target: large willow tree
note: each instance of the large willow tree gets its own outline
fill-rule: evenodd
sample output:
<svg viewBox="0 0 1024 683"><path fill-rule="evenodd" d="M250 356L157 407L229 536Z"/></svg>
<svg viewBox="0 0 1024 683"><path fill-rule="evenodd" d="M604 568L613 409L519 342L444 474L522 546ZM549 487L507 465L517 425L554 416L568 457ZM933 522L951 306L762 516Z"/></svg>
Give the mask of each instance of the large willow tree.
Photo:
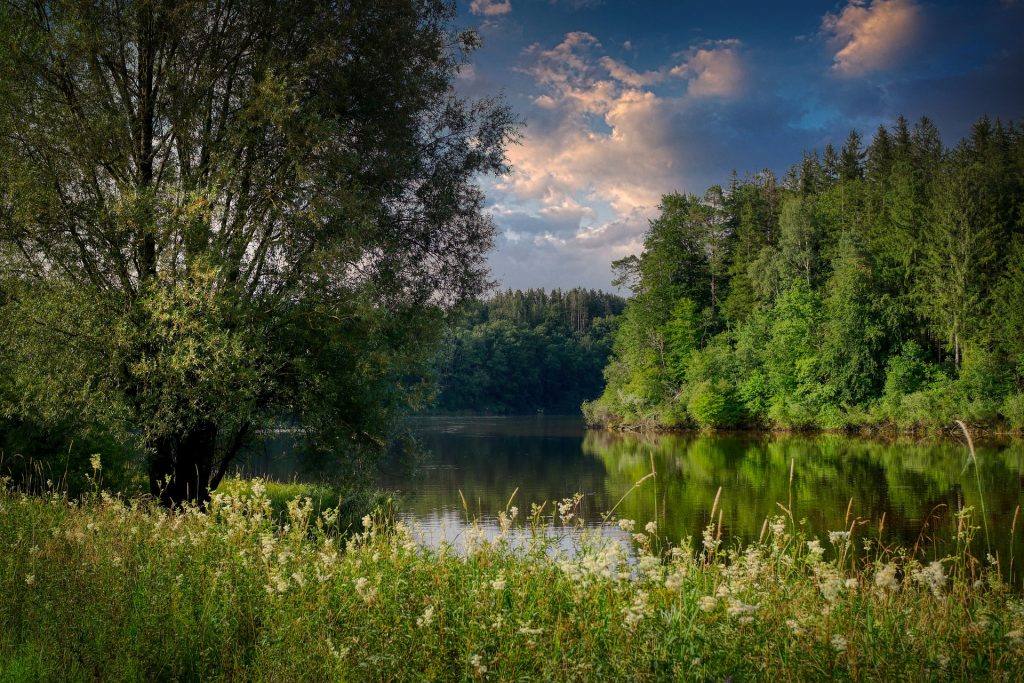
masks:
<svg viewBox="0 0 1024 683"><path fill-rule="evenodd" d="M483 258L494 234L474 178L504 169L504 147L516 130L511 113L499 101L461 99L452 87L459 68L476 44L475 34L452 31L453 4L439 0L244 0L27 0L3 3L0 13L0 366L6 366L0 408L5 416L114 432L147 452L151 490L167 504L208 496L253 431L277 419L298 422L322 452L355 453L380 446L395 411L415 400L421 385L416 378L447 307L480 291L486 282Z"/></svg>

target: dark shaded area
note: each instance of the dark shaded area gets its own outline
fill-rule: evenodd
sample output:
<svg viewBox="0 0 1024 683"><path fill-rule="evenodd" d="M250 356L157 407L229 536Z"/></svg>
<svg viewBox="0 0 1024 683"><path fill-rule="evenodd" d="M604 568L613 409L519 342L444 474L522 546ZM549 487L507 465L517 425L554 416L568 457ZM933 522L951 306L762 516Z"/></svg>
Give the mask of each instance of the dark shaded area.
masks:
<svg viewBox="0 0 1024 683"><path fill-rule="evenodd" d="M434 406L435 411L509 414L546 413L577 413L582 402L596 397L601 392L603 368L609 356L615 316L623 310L626 302L621 297L594 290L574 289L566 291L531 289L499 292L494 297L469 306L462 321L448 338L445 351L439 362L440 393Z"/></svg>

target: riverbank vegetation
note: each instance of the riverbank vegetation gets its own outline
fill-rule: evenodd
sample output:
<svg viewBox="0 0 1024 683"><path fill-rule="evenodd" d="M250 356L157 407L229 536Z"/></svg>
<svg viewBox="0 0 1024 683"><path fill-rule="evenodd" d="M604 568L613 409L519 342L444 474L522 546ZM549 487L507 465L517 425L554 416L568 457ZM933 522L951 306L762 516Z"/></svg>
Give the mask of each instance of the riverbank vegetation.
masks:
<svg viewBox="0 0 1024 683"><path fill-rule="evenodd" d="M494 296L468 305L463 318L442 344L443 351L438 364L438 396L431 409L443 412L478 412L502 414L548 413L577 414L581 402L597 398L603 386L602 372L609 358L615 317L624 309L625 301L620 296L577 288L565 291L536 289L497 292Z"/></svg>
<svg viewBox="0 0 1024 683"><path fill-rule="evenodd" d="M779 181L769 170L710 189L702 196L671 194L663 197L660 216L650 224L641 256L616 261L617 281L633 291L618 328L603 395L583 408L590 422L615 428L736 427L928 430L950 425L957 417L992 429L1024 430L1024 134L1019 127L982 117L953 149L946 149L935 126L926 118L913 125L901 117L892 127L880 127L866 148L855 131L838 152L829 144L822 155L809 153Z"/></svg>
<svg viewBox="0 0 1024 683"><path fill-rule="evenodd" d="M603 533L582 530L579 497L522 513L511 505L498 514L499 535L489 540L474 526L452 545L430 549L417 543L413 529L368 515L351 534L339 533L336 511L326 507L314 515L308 498L296 498L276 517L261 481L229 494L214 492L206 513L95 493L75 502L56 492L34 497L3 487L0 495L0 660L0 678L7 680L596 680L752 680L769 676L798 680L860 680L1011 679L1024 669L1024 606L992 565L971 555L967 544L974 531L970 508L960 512L955 552L941 555L879 544L871 525L813 531L786 515L765 520L760 539L742 548L721 543L721 521L713 521L695 546L666 547L655 524L610 519Z"/></svg>

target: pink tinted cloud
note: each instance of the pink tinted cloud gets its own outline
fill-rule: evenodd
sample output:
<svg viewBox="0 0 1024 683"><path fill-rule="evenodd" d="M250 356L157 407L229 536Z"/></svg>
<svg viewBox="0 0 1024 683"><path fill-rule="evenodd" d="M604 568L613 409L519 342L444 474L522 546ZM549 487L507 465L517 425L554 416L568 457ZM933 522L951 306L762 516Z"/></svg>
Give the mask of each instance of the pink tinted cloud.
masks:
<svg viewBox="0 0 1024 683"><path fill-rule="evenodd" d="M510 0L472 0L470 7L470 12L477 15L490 16L500 16L510 13L512 8Z"/></svg>
<svg viewBox="0 0 1024 683"><path fill-rule="evenodd" d="M539 264L563 263L564 268L596 268L596 273L580 279L607 283L610 260L638 251L649 220L655 216L663 193L694 188L686 173L687 150L681 149L676 118L689 115L709 100L739 97L746 80L738 41L708 42L675 56L672 61L649 71L639 71L606 54L601 42L590 33L572 31L554 46L533 45L524 50L526 72L540 89L532 101L544 113L542 119L527 127L521 144L508 149L513 172L495 184L502 208L494 213L499 226L505 228L505 245L492 261L497 277L519 279L527 253ZM681 80L686 83L685 94L676 86ZM659 84L674 95L654 90Z"/></svg>
<svg viewBox="0 0 1024 683"><path fill-rule="evenodd" d="M836 51L833 58L833 70L844 75L855 76L894 66L911 50L920 32L922 17L921 7L913 0L850 0L838 14L826 14L822 22L822 28Z"/></svg>
<svg viewBox="0 0 1024 683"><path fill-rule="evenodd" d="M694 97L733 97L742 93L745 82L745 70L739 52L740 44L739 40L723 40L691 51L682 63L672 68L671 75L689 79L688 94Z"/></svg>

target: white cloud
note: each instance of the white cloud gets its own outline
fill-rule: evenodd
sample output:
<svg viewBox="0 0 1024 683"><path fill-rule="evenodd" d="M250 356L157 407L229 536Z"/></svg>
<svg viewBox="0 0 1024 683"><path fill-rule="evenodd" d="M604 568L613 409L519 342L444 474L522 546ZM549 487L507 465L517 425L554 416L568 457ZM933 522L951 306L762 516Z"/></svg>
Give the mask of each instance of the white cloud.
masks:
<svg viewBox="0 0 1024 683"><path fill-rule="evenodd" d="M745 81L745 71L738 51L741 44L737 40L717 41L717 42L691 51L687 56L686 60L671 70L672 75L690 79L688 86L688 94L695 97L733 97L741 94Z"/></svg>
<svg viewBox="0 0 1024 683"><path fill-rule="evenodd" d="M532 101L550 115L546 125L529 125L522 144L508 151L514 169L511 176L498 184L500 189L523 200L533 200L545 207L564 203L569 196L577 203L603 202L611 208L607 221L639 210L651 214L663 193L682 188L685 180L676 159L679 149L672 130L674 116L686 111L692 101L713 97L732 97L740 95L745 79L737 41L721 41L688 51L681 64L640 72L607 55L601 55L602 45L595 36L585 32L571 32L555 47L530 46L525 53L530 65L525 69L544 90ZM650 88L671 76L687 79L687 95L671 97L656 93Z"/></svg>
<svg viewBox="0 0 1024 683"><path fill-rule="evenodd" d="M850 0L839 14L826 14L822 22L822 27L835 50L833 70L844 75L854 76L893 66L911 49L920 31L922 14L920 6L913 0Z"/></svg>
<svg viewBox="0 0 1024 683"><path fill-rule="evenodd" d="M650 219L655 217L662 194L677 190L702 190L692 172L708 154L698 146L708 144L680 134L680 116L691 126L703 119L716 102L741 95L746 81L738 41L720 41L695 47L654 70L640 71L606 54L600 40L587 32L571 32L552 48L535 44L525 50L526 72L540 89L531 99L538 110L526 129L522 143L508 150L513 173L497 181L489 194L501 203L494 207L495 220L504 233L502 245L491 260L495 275L508 285L543 284L546 277L564 283L569 274L584 285L608 286L610 261L639 251ZM554 275L543 275L549 267Z"/></svg>
<svg viewBox="0 0 1024 683"><path fill-rule="evenodd" d="M656 84L663 80L666 73L662 70L642 72L638 72L623 63L608 56L602 56L599 63L606 69L611 77L620 82L633 87L642 87Z"/></svg>
<svg viewBox="0 0 1024 683"><path fill-rule="evenodd" d="M500 16L510 13L512 8L510 0L472 0L470 7L470 12L477 15L490 16Z"/></svg>

